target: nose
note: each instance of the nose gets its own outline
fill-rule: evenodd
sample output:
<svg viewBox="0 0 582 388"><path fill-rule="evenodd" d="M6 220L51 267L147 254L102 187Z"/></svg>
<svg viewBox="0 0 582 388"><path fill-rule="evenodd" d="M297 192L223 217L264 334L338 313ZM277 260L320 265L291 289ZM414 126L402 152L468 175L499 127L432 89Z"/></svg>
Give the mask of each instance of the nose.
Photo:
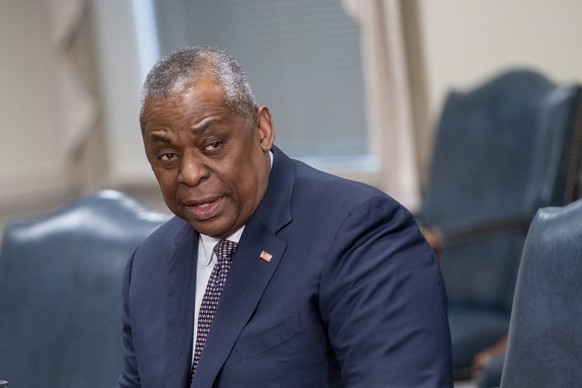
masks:
<svg viewBox="0 0 582 388"><path fill-rule="evenodd" d="M208 178L209 174L209 170L201 158L195 155L189 154L185 154L182 158L178 178L178 182L189 186L193 187L198 185Z"/></svg>

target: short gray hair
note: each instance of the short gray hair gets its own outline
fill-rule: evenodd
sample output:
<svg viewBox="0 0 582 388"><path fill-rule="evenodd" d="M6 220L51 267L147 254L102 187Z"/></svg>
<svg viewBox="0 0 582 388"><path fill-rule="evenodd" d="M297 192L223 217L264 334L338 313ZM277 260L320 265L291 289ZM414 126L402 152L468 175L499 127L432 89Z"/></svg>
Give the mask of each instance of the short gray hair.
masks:
<svg viewBox="0 0 582 388"><path fill-rule="evenodd" d="M241 66L232 56L222 49L206 46L190 46L173 51L162 58L155 64L148 74L143 85L140 114L140 123L143 127L145 101L151 98L170 98L194 86L202 76L209 75L224 89L226 105L237 113L249 119L254 119L257 111L258 105Z"/></svg>

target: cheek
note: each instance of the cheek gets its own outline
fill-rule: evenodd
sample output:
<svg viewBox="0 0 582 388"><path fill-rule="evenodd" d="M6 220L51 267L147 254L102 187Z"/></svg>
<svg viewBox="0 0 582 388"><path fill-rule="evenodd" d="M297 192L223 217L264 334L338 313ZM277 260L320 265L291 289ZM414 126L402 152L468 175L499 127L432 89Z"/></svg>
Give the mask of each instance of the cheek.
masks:
<svg viewBox="0 0 582 388"><path fill-rule="evenodd" d="M236 187L235 192L236 200L241 208L253 208L256 204L256 200L258 188L258 184L255 173L249 173L245 171L239 171L235 177L232 187Z"/></svg>
<svg viewBox="0 0 582 388"><path fill-rule="evenodd" d="M172 174L167 171L160 170L154 169L154 174L162 191L165 195L174 192L176 189L176 181Z"/></svg>

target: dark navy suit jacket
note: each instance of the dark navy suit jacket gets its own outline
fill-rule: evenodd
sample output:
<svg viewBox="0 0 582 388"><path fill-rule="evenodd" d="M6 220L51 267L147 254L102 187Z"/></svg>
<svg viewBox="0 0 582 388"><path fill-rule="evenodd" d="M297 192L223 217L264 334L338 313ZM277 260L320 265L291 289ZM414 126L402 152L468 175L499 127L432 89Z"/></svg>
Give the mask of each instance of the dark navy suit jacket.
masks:
<svg viewBox="0 0 582 388"><path fill-rule="evenodd" d="M274 147L274 162L267 192L242 234L192 386L197 387L451 387L450 345L444 288L437 262L410 213L390 197L371 187L325 174L290 158ZM186 387L191 365L197 252L199 235L183 220L174 218L157 230L138 248L128 265L124 281L123 341L124 364L119 387ZM259 257L263 251L273 254L269 263Z"/></svg>

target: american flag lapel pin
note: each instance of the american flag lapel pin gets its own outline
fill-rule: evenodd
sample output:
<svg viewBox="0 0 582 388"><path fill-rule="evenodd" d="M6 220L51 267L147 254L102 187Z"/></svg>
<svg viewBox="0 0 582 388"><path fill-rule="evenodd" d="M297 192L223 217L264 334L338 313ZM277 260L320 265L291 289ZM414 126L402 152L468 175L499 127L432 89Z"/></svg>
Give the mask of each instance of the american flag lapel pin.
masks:
<svg viewBox="0 0 582 388"><path fill-rule="evenodd" d="M272 254L269 253L265 251L262 251L260 255L260 258L265 261L269 263L272 258Z"/></svg>

